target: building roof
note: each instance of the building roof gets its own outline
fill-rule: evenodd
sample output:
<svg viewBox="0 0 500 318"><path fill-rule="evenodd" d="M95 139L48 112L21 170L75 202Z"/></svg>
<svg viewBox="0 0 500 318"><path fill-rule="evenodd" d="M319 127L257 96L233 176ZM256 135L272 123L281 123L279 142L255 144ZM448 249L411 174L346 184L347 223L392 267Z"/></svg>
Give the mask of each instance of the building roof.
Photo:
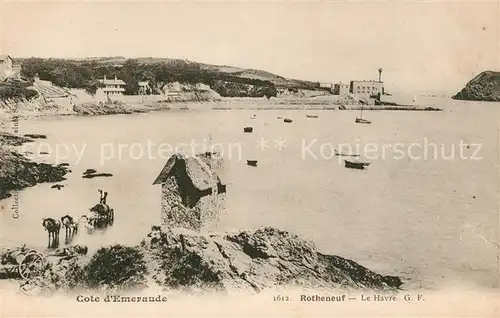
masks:
<svg viewBox="0 0 500 318"><path fill-rule="evenodd" d="M115 75L115 78L113 79L107 79L105 75L104 79L100 79L99 82L103 83L105 85L126 85L126 83L122 80L117 79Z"/></svg>
<svg viewBox="0 0 500 318"><path fill-rule="evenodd" d="M350 82L365 82L369 83L367 82L372 83L383 83L382 81L374 80L354 80Z"/></svg>
<svg viewBox="0 0 500 318"><path fill-rule="evenodd" d="M209 168L199 157L187 156L183 154L174 154L169 159L164 167L156 179L153 184L160 184L164 182L172 175L176 172L176 169L184 169L187 175L197 190L205 190L214 186L217 184L217 178L211 173Z"/></svg>
<svg viewBox="0 0 500 318"><path fill-rule="evenodd" d="M108 79L104 79L99 81L105 85L126 85L126 83L122 80Z"/></svg>
<svg viewBox="0 0 500 318"><path fill-rule="evenodd" d="M12 59L9 55L5 54L0 54L0 61L3 61L7 59L7 58Z"/></svg>
<svg viewBox="0 0 500 318"><path fill-rule="evenodd" d="M179 82L171 82L164 85L163 90L174 91L182 91L181 86Z"/></svg>
<svg viewBox="0 0 500 318"><path fill-rule="evenodd" d="M183 169L196 188L202 191L216 186L218 179L223 180L224 176L216 174L222 169L216 167L210 168L204 159L205 154L201 154L194 156L189 156L178 153L170 157L153 184L155 185L164 183L170 176L174 175L177 169Z"/></svg>
<svg viewBox="0 0 500 318"><path fill-rule="evenodd" d="M196 89L199 90L203 91L207 91L211 90L210 86L202 83L197 83L196 85Z"/></svg>
<svg viewBox="0 0 500 318"><path fill-rule="evenodd" d="M203 153L197 154L197 158L198 157L209 166L213 174L215 174L216 178L218 177L221 183L223 184L227 184L228 182L226 173L226 169L224 167L223 163L223 159L220 153L215 151L208 151Z"/></svg>
<svg viewBox="0 0 500 318"><path fill-rule="evenodd" d="M50 81L35 79L34 86L39 92L42 95L47 98L66 97L70 95L71 95L68 89L67 89L53 85L51 81Z"/></svg>

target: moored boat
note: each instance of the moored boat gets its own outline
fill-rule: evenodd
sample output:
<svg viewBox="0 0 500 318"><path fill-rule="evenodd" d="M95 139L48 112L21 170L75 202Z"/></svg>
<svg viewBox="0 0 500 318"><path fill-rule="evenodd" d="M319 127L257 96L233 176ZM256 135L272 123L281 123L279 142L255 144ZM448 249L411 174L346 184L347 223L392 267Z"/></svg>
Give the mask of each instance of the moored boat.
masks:
<svg viewBox="0 0 500 318"><path fill-rule="evenodd" d="M316 115L306 115L307 118L318 118L318 116Z"/></svg>
<svg viewBox="0 0 500 318"><path fill-rule="evenodd" d="M285 123L292 123L293 121L293 120L286 118L284 120Z"/></svg>
<svg viewBox="0 0 500 318"><path fill-rule="evenodd" d="M359 169L361 170L370 165L370 163L369 162L365 162L358 160L347 160L346 158L345 163L345 167L348 168L355 169Z"/></svg>
<svg viewBox="0 0 500 318"><path fill-rule="evenodd" d="M355 119L355 123L370 124L371 124L371 121L367 120L363 118L363 103L361 106L360 113L360 117L358 117Z"/></svg>
<svg viewBox="0 0 500 318"><path fill-rule="evenodd" d="M257 162L259 161L256 160L247 160L247 165L252 166L257 166Z"/></svg>
<svg viewBox="0 0 500 318"><path fill-rule="evenodd" d="M335 149L334 152L336 156L344 156L353 157L357 157L361 156L359 154L355 154L349 153L341 152Z"/></svg>
<svg viewBox="0 0 500 318"><path fill-rule="evenodd" d="M371 124L371 121L361 118L356 118L355 121L356 123Z"/></svg>
<svg viewBox="0 0 500 318"><path fill-rule="evenodd" d="M244 127L243 130L245 133L249 133L253 132L253 127Z"/></svg>

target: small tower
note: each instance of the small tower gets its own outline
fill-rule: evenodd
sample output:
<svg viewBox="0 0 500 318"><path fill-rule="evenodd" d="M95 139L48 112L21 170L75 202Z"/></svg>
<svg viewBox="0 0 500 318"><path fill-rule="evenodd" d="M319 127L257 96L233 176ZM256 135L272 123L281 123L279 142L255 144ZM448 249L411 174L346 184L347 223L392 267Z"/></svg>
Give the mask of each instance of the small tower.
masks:
<svg viewBox="0 0 500 318"><path fill-rule="evenodd" d="M380 101L381 99L381 95L384 94L384 90L381 78L381 76L383 69L381 68L378 69L379 75L379 77L380 89L377 95L377 100Z"/></svg>

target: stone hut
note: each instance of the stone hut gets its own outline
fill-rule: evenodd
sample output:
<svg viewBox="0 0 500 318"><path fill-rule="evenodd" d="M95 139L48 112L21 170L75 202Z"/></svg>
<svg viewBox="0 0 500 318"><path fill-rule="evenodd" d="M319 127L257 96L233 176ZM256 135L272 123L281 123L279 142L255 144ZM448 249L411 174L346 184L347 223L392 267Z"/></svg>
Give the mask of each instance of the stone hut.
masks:
<svg viewBox="0 0 500 318"><path fill-rule="evenodd" d="M181 227L197 231L201 231L203 227L209 224L216 219L222 212L224 208L226 185L224 178L223 160L219 153L213 152L206 152L193 156L189 156L182 154L175 154L171 156L153 184L162 184L161 215L161 223L162 227L173 228Z"/></svg>

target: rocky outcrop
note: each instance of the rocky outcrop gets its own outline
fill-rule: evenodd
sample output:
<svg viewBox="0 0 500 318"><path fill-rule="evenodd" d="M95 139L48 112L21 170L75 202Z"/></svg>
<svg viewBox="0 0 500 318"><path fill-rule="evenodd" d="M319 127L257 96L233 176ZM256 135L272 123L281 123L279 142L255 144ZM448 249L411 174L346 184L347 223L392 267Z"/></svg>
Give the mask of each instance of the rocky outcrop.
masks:
<svg viewBox="0 0 500 318"><path fill-rule="evenodd" d="M119 101L111 101L113 102L87 103L78 104L73 106L73 111L81 115L100 115L123 114L140 113L148 110L148 107L144 106L142 107L129 105Z"/></svg>
<svg viewBox="0 0 500 318"><path fill-rule="evenodd" d="M0 147L3 146L19 146L26 142L33 142L34 140L28 137L19 136L17 135L5 132L0 132Z"/></svg>
<svg viewBox="0 0 500 318"><path fill-rule="evenodd" d="M397 277L380 275L350 260L337 256L321 254L313 244L291 233L273 228L264 228L253 231L244 231L239 233L202 235L193 231L178 229L162 232L159 227L153 227L152 232L141 242L140 246L127 246L115 245L102 248L92 255L87 255L87 247L81 247L77 250L68 247L50 254L45 250L46 266L37 275L42 282L41 288L30 292L40 294L59 292L66 293L76 289L91 292L127 290L131 288L140 289L158 286L168 292L187 292L193 294L217 291L229 294L233 292L242 292L253 294L278 286L328 291L341 290L350 291L362 289L384 292L397 291L403 282ZM2 259L9 255L9 251L0 252Z"/></svg>
<svg viewBox="0 0 500 318"><path fill-rule="evenodd" d="M195 84L172 82L164 85L162 90L165 94L166 98L159 102L196 102L217 101L221 99L221 96L217 92L213 90L207 85L200 83Z"/></svg>
<svg viewBox="0 0 500 318"><path fill-rule="evenodd" d="M12 147L19 146L24 143L33 141L32 139L11 134L4 132L0 132L0 200L9 197L11 191L18 190L33 186L39 183L50 182L57 182L65 180L64 176L70 172L66 164L62 164L55 166L44 163L38 163L34 162L20 154Z"/></svg>
<svg viewBox="0 0 500 318"><path fill-rule="evenodd" d="M23 98L10 98L8 99L0 99L0 109L10 114L21 114L26 113L37 112L56 113L60 110L60 106L56 103L52 101L45 101L41 98L35 98L31 99Z"/></svg>
<svg viewBox="0 0 500 318"><path fill-rule="evenodd" d="M37 163L30 160L19 154L13 150L0 147L0 200L9 197L11 191L24 189L24 188L33 186L39 183L52 182L57 182L65 180L64 176L69 172L70 172L66 166L62 165L55 166L44 163Z"/></svg>
<svg viewBox="0 0 500 318"><path fill-rule="evenodd" d="M451 98L462 100L487 101L500 101L500 72L486 71L481 73L466 84L465 88L464 88L454 96Z"/></svg>
<svg viewBox="0 0 500 318"><path fill-rule="evenodd" d="M319 252L313 244L304 240L293 234L273 228L265 228L254 231L245 231L236 234L216 235L201 235L197 233L178 229L173 231L163 232L157 228L148 235L147 239L142 242L142 247L148 257L149 273L156 282L167 289L181 290L191 292L218 291L228 292L239 291L254 293L277 286L294 286L326 290L345 289L349 290L363 289L387 291L398 289L402 283L398 277L379 275L353 261L338 256L326 255Z"/></svg>

